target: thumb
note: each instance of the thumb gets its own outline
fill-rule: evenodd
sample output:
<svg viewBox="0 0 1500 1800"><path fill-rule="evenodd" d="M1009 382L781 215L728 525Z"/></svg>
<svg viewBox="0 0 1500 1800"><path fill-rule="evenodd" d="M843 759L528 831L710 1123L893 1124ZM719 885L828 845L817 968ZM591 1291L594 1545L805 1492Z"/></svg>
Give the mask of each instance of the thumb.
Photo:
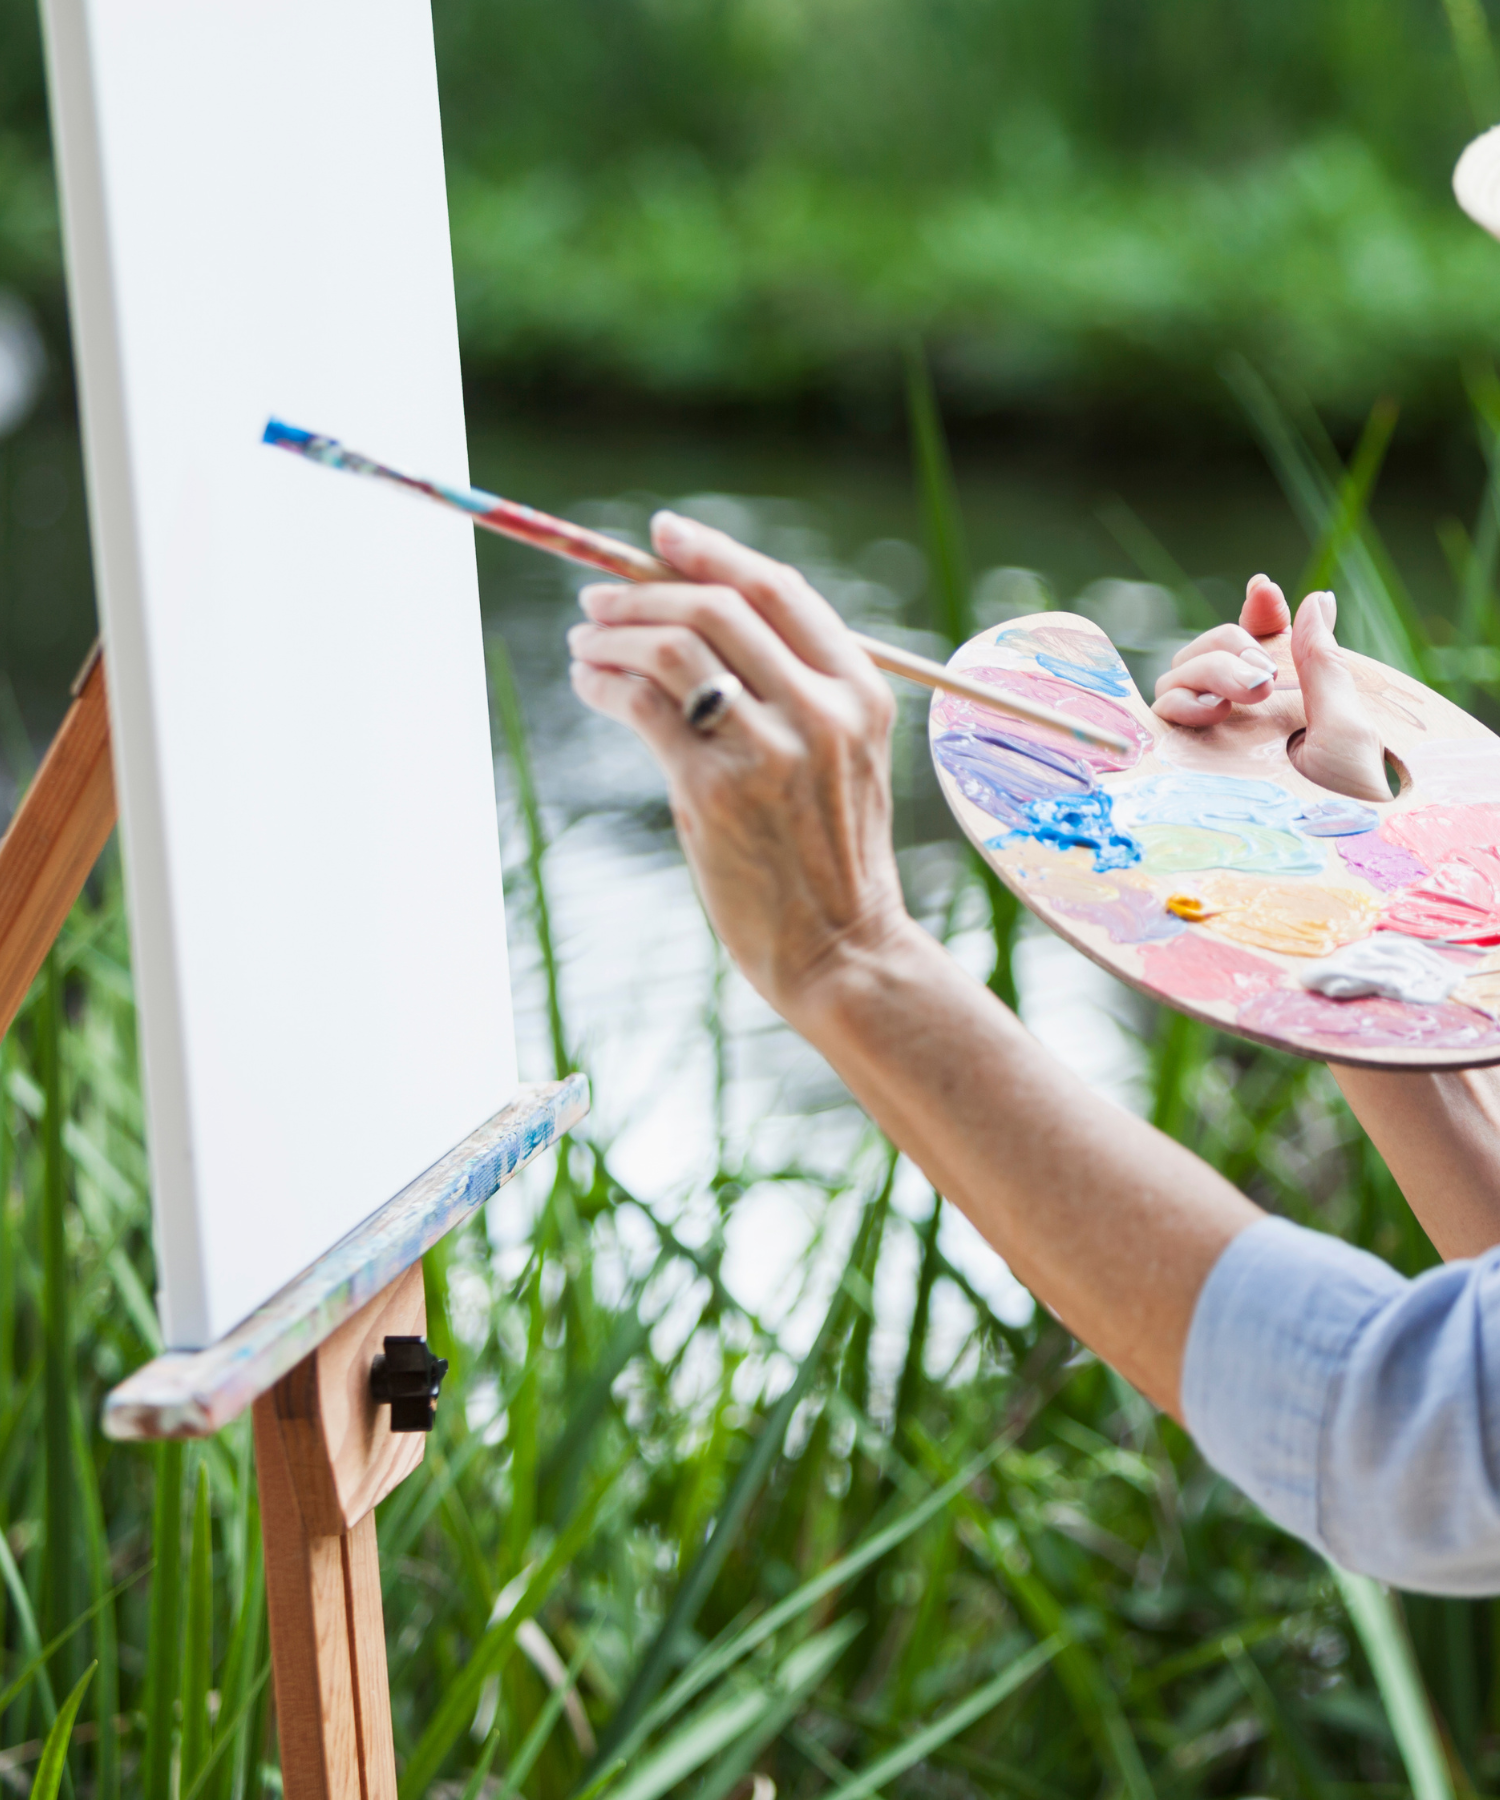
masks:
<svg viewBox="0 0 1500 1800"><path fill-rule="evenodd" d="M1383 746L1359 696L1352 673L1332 631L1337 606L1331 592L1309 593L1299 606L1292 631L1291 648L1307 720L1306 737L1293 752L1293 759L1308 778L1334 790L1363 800L1388 800L1391 796L1385 779Z"/></svg>
<svg viewBox="0 0 1500 1800"><path fill-rule="evenodd" d="M1332 630L1337 616L1335 596L1329 592L1311 592L1299 603L1292 631L1291 648L1310 728L1315 724L1346 723L1346 715L1363 722L1363 711L1353 678Z"/></svg>

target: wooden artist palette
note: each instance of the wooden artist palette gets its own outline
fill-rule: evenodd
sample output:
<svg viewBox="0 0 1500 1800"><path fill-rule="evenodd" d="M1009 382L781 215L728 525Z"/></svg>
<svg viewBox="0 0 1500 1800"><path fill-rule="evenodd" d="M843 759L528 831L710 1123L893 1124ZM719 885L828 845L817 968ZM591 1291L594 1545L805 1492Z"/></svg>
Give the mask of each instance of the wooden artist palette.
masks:
<svg viewBox="0 0 1500 1800"><path fill-rule="evenodd" d="M1128 756L1082 743L945 693L935 694L928 723L933 757L946 798L967 834L1018 898L1066 940L1142 993L1217 1027L1307 1057L1398 1069L1456 1068L1500 1062L1500 739L1422 683L1348 650L1344 653L1402 787L1387 804L1359 803L1315 785L1292 766L1286 744L1306 723L1287 635L1262 642L1278 666L1272 698L1199 730L1169 724L1152 714L1105 634L1087 618L1049 611L986 630L957 651L949 665L997 687L1115 730L1136 746Z"/></svg>

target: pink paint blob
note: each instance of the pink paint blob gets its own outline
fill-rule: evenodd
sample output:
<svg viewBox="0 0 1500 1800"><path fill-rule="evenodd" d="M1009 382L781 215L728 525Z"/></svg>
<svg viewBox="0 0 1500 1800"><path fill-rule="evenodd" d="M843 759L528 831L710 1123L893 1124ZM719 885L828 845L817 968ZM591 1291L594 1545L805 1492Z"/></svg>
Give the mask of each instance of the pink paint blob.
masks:
<svg viewBox="0 0 1500 1800"><path fill-rule="evenodd" d="M1470 1008L1450 1002L1416 1003L1371 997L1339 1002L1298 988L1257 995L1238 1010L1237 1023L1245 1029L1295 1042L1336 1056L1338 1051L1358 1048L1467 1049L1500 1047L1500 1024Z"/></svg>
<svg viewBox="0 0 1500 1800"><path fill-rule="evenodd" d="M1380 927L1427 939L1445 938L1471 944L1500 944L1500 808L1489 804L1423 807L1388 818L1379 829L1382 838L1425 865L1420 875L1395 892L1382 909Z"/></svg>
<svg viewBox="0 0 1500 1800"><path fill-rule="evenodd" d="M1439 863L1429 879L1395 893L1383 908L1377 929L1400 931L1412 936L1480 945L1500 944L1500 854L1490 847L1478 847L1447 858Z"/></svg>
<svg viewBox="0 0 1500 1800"><path fill-rule="evenodd" d="M1387 818L1379 829L1388 842L1402 847L1432 870L1450 856L1478 847L1500 847L1500 807L1492 804L1422 806Z"/></svg>
<svg viewBox="0 0 1500 1800"><path fill-rule="evenodd" d="M1427 875L1427 867L1399 845L1390 843L1378 829L1337 840L1338 852L1351 872L1364 878L1381 891L1389 892L1407 885Z"/></svg>
<svg viewBox="0 0 1500 1800"><path fill-rule="evenodd" d="M1068 743L1069 752L1098 771L1117 771L1134 767L1155 741L1149 731L1124 707L1107 698L1051 676L989 666L963 665L961 672L968 677L1020 698L1029 699L1120 734L1133 745L1128 755L1089 743ZM1056 747L1062 740L1057 732L987 708L962 696L940 693L933 707L933 724L945 730L1002 726L1009 735Z"/></svg>
<svg viewBox="0 0 1500 1800"><path fill-rule="evenodd" d="M1193 932L1169 943L1149 944L1142 951L1145 980L1170 999L1209 1002L1246 1000L1282 987L1287 977L1280 967L1227 943Z"/></svg>

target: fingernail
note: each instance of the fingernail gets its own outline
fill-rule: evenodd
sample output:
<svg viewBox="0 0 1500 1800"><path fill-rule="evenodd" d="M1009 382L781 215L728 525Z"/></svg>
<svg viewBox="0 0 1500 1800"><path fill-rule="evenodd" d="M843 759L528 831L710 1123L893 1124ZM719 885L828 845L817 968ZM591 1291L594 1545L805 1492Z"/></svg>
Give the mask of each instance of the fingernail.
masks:
<svg viewBox="0 0 1500 1800"><path fill-rule="evenodd" d="M1319 595L1320 608L1325 622L1331 629L1334 625L1336 618L1336 600L1332 593L1324 592Z"/></svg>
<svg viewBox="0 0 1500 1800"><path fill-rule="evenodd" d="M1197 704L1206 707L1217 707L1220 703L1221 697L1213 693L1199 693L1194 696Z"/></svg>
<svg viewBox="0 0 1500 1800"><path fill-rule="evenodd" d="M590 583L579 590L578 599L581 608L592 617L596 610L605 606L612 600L622 594L625 590L617 584L599 583Z"/></svg>
<svg viewBox="0 0 1500 1800"><path fill-rule="evenodd" d="M681 543L691 529L691 522L668 510L661 510L654 515L652 523L654 539L664 547Z"/></svg>
<svg viewBox="0 0 1500 1800"><path fill-rule="evenodd" d="M1276 666L1274 660L1263 651L1258 648L1251 647L1243 650L1239 653L1240 659L1255 668L1274 672Z"/></svg>

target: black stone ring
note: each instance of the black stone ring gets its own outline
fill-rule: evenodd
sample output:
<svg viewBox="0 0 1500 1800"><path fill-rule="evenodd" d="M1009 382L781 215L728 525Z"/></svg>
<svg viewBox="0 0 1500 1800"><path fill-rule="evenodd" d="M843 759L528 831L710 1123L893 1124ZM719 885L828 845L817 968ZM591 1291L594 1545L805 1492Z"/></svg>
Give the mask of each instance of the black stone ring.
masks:
<svg viewBox="0 0 1500 1800"><path fill-rule="evenodd" d="M682 711L685 722L694 730L705 736L716 731L744 691L743 683L731 672L725 671L697 684L682 701Z"/></svg>

